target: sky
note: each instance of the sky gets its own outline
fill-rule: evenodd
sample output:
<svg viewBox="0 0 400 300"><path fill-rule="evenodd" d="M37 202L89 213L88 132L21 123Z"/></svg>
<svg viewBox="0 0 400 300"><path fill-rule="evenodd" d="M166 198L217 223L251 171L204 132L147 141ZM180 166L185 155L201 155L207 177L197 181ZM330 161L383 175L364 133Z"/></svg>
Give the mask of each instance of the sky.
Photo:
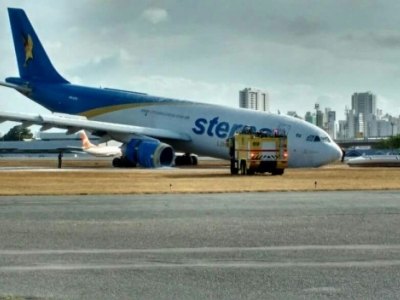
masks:
<svg viewBox="0 0 400 300"><path fill-rule="evenodd" d="M394 116L399 116L400 62L400 0L375 1L365 0L228 0L79 0L36 1L20 0L1 0L0 5L0 80L18 74L6 7L19 7L25 10L55 67L65 78L76 84L117 88L149 93L155 95L238 107L238 90L249 87L267 90L270 100L271 112L295 111L302 116L308 111L314 111L314 103L319 103L321 108L329 107L337 112L339 119L344 119L345 106L351 107L351 94L369 91L377 95L377 107ZM0 110L36 113L47 113L45 109L12 90L1 88L0 93Z"/></svg>

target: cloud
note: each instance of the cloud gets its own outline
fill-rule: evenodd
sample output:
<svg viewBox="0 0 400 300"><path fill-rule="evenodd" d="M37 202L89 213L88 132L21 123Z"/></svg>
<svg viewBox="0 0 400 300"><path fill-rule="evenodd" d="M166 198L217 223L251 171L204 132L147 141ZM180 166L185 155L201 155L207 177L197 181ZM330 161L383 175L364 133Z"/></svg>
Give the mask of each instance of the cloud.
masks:
<svg viewBox="0 0 400 300"><path fill-rule="evenodd" d="M372 40L376 42L379 45L383 47L392 48L398 48L394 50L398 50L400 46L400 33L392 31L393 32L381 32L373 33L372 36Z"/></svg>
<svg viewBox="0 0 400 300"><path fill-rule="evenodd" d="M186 78L155 75L150 76L133 76L129 78L128 84L129 88L140 92L144 92L155 95L163 95L161 96L206 103L210 103L222 105L227 105L233 107L238 107L239 100L238 91L245 86L238 84L221 84L199 80L194 80ZM226 104L228 100L230 104Z"/></svg>
<svg viewBox="0 0 400 300"><path fill-rule="evenodd" d="M199 1L153 0L120 1L100 0L85 0L78 3L62 0L51 6L44 0L20 4L26 11L42 41L54 66L69 80L83 84L111 86L117 88L138 90L160 95L237 106L238 90L248 86L267 90L270 94L272 111L296 110L300 114L312 109L316 100L323 106L329 106L341 113L346 105L350 105L352 92L370 90L378 95L383 95L378 104L385 111L398 112L398 82L400 78L400 20L397 15L400 8L400 0L377 1L369 0L361 1L335 0L321 1L299 0L254 0L246 2L239 0L222 1L206 0ZM0 46L3 60L0 66L2 77L12 76L18 74L6 8L13 5L16 0L2 0L0 4ZM13 96L1 94L1 99L11 99Z"/></svg>
<svg viewBox="0 0 400 300"><path fill-rule="evenodd" d="M154 24L157 24L166 21L168 18L168 13L165 9L155 8L145 10L142 14L143 18L150 22Z"/></svg>

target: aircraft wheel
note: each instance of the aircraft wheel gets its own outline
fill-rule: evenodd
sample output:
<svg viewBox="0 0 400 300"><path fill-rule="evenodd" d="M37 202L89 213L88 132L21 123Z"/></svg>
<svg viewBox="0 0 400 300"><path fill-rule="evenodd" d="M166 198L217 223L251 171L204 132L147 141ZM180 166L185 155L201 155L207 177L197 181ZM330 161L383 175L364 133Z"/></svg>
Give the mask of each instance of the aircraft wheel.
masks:
<svg viewBox="0 0 400 300"><path fill-rule="evenodd" d="M197 156L193 155L189 156L191 157L191 164L195 166L198 165L198 160Z"/></svg>
<svg viewBox="0 0 400 300"><path fill-rule="evenodd" d="M120 168L131 168L136 167L136 163L134 163L130 161L125 157L116 157L118 158L114 158L112 162L113 167Z"/></svg>
<svg viewBox="0 0 400 300"><path fill-rule="evenodd" d="M113 167L118 168L122 167L122 165L121 158L117 158L119 157L115 158L114 158L112 162Z"/></svg>
<svg viewBox="0 0 400 300"><path fill-rule="evenodd" d="M138 165L134 162L132 162L125 156L121 158L121 167L128 168L134 168Z"/></svg>
<svg viewBox="0 0 400 300"><path fill-rule="evenodd" d="M186 155L182 155L176 156L175 161L175 165L178 166L183 166L198 165L198 160L197 156L193 155L185 154Z"/></svg>

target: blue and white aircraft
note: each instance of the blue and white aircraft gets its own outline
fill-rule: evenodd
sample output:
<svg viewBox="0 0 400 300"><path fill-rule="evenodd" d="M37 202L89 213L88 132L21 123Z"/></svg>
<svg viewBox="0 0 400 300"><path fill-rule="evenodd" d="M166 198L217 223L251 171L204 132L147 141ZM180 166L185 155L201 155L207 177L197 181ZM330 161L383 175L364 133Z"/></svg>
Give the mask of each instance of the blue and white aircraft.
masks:
<svg viewBox="0 0 400 300"><path fill-rule="evenodd" d="M8 9L20 77L8 77L0 85L12 88L51 111L49 115L38 115L23 113L0 112L0 119L20 122L25 126L36 124L41 125L41 131L55 127L67 129L71 133L84 129L107 140L112 139L122 143L120 158L114 158L113 166L131 166L154 167L169 166L174 163L175 151L188 154L192 153L229 160L229 152L225 140L245 125L251 125L254 129L273 132L274 130L285 131L288 136L288 164L290 168L309 167L318 167L338 160L343 152L322 129L306 122L292 117L248 110L148 95L143 93L104 88L96 88L74 85L62 77L53 66L32 26L23 10L14 8Z"/></svg>

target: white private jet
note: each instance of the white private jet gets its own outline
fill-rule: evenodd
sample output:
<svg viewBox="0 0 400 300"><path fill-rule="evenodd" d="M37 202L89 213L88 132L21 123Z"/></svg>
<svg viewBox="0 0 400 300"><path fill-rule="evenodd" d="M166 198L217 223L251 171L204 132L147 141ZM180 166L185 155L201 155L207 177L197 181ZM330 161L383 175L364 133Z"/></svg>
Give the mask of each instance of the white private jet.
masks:
<svg viewBox="0 0 400 300"><path fill-rule="evenodd" d="M82 150L87 153L94 156L99 157L111 157L122 156L122 152L119 146L101 146L92 144L89 139L84 130L83 130L79 132L79 133L82 143Z"/></svg>
<svg viewBox="0 0 400 300"><path fill-rule="evenodd" d="M400 167L400 156L398 155L367 155L365 156L361 156L354 158L348 159L346 163L351 167Z"/></svg>

